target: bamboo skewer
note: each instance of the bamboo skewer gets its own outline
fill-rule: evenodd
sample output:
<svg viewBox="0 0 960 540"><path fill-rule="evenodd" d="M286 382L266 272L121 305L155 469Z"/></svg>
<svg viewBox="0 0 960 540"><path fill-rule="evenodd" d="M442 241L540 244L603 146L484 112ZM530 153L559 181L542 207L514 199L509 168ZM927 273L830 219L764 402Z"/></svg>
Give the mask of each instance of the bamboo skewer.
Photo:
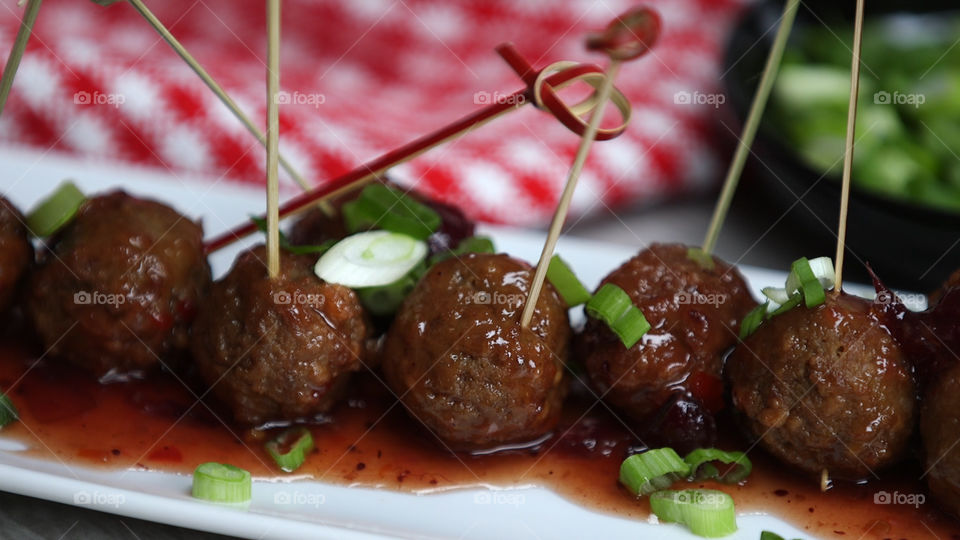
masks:
<svg viewBox="0 0 960 540"><path fill-rule="evenodd" d="M538 298L542 289L551 258L567 215L573 194L601 121L613 87L613 82L619 70L621 62L613 58L606 72L606 76L597 92L597 103L578 148L559 202L551 223L545 244L539 260L521 318L521 328L528 328L533 316Z"/></svg>
<svg viewBox="0 0 960 540"><path fill-rule="evenodd" d="M769 53L763 73L746 120L733 158L731 162L707 232L701 250L708 255L713 252L721 229L734 195L747 158L758 128L776 77L786 44L793 25L800 0L787 0L773 45Z"/></svg>
<svg viewBox="0 0 960 540"><path fill-rule="evenodd" d="M853 161L860 72L864 0L857 0L851 66L851 83L848 109L841 196L837 243L837 249L835 257L835 282L834 295L839 295L842 289L842 275L844 260L848 207Z"/></svg>
<svg viewBox="0 0 960 540"><path fill-rule="evenodd" d="M142 0L127 0L155 30L187 64L219 99L257 140L266 147L267 143L266 136L240 108L235 102L225 91L146 6ZM311 186L286 158L278 152L279 165L289 174L291 178L305 190L309 190Z"/></svg>
<svg viewBox="0 0 960 540"><path fill-rule="evenodd" d="M278 109L279 76L280 16L280 0L267 0L268 47L267 88L267 142L266 146L267 162L267 242L268 274L270 278L275 278L279 273L279 208L278 163L279 126Z"/></svg>
<svg viewBox="0 0 960 540"><path fill-rule="evenodd" d="M2 114L5 104L11 90L14 79L27 43L32 32L42 0L29 0L26 7L21 23L12 48L4 68L0 82L0 114Z"/></svg>

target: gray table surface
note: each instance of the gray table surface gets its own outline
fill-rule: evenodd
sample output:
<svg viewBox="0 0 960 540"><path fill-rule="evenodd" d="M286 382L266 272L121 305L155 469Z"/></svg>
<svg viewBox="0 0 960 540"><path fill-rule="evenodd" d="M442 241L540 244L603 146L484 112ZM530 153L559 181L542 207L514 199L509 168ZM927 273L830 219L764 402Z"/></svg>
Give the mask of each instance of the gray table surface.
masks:
<svg viewBox="0 0 960 540"><path fill-rule="evenodd" d="M226 537L117 516L21 496L0 492L0 539L40 539L215 539ZM701 243L712 212L713 201L709 197L662 204L615 214L605 211L595 218L575 223L566 234L600 241L641 247L651 242L681 242L693 244ZM778 221L779 216L766 216L755 211L755 203L737 200L718 246L717 254L732 262L784 269L797 255L796 234L789 230L789 220Z"/></svg>

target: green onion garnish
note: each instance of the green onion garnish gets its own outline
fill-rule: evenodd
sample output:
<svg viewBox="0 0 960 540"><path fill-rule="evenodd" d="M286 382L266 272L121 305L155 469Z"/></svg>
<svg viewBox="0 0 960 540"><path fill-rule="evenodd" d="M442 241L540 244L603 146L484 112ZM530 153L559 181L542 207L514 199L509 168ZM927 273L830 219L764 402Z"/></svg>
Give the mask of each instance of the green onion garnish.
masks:
<svg viewBox="0 0 960 540"><path fill-rule="evenodd" d="M57 232L73 218L86 199L83 193L70 181L65 181L59 185L54 192L35 207L26 218L28 227L33 234L38 237L47 237Z"/></svg>
<svg viewBox="0 0 960 540"><path fill-rule="evenodd" d="M590 293L584 286L565 262L558 255L554 255L550 261L547 273L547 278L550 282L557 290L569 308L586 303L591 297Z"/></svg>
<svg viewBox="0 0 960 540"><path fill-rule="evenodd" d="M691 452L683 459L690 466L690 476L697 480L715 480L725 483L735 484L745 479L750 473L752 469L752 463L743 452L733 450L729 452L714 448L701 448ZM732 468L722 475L712 462L720 462L727 465L733 464Z"/></svg>
<svg viewBox="0 0 960 540"><path fill-rule="evenodd" d="M619 338L625 347L629 348L636 344L640 339L651 327L641 311L633 305L629 295L621 288L608 282L602 286L592 298L588 301L585 309L589 316L604 321Z"/></svg>
<svg viewBox="0 0 960 540"><path fill-rule="evenodd" d="M19 416L18 411L9 398L4 394L0 394L0 429L18 420Z"/></svg>
<svg viewBox="0 0 960 540"><path fill-rule="evenodd" d="M811 308L821 304L825 301L825 292L823 287L813 272L809 260L802 256L801 258L793 262L791 266L791 276L796 276L796 281L799 281L798 288L802 294L806 307ZM787 288L788 293L792 292L790 278L788 275Z"/></svg>
<svg viewBox="0 0 960 540"><path fill-rule="evenodd" d="M688 475L689 467L686 462L679 457L673 449L669 448L650 449L644 453L631 455L621 464L619 480L629 491L637 496L644 496L659 490L668 488L680 478Z"/></svg>
<svg viewBox="0 0 960 540"><path fill-rule="evenodd" d="M742 340L753 334L762 323L766 317L769 305L769 301L756 307L745 316L741 322L739 337Z"/></svg>
<svg viewBox="0 0 960 540"><path fill-rule="evenodd" d="M308 429L302 427L288 429L276 438L266 443L265 447L267 451L283 472L293 472L303 464L307 456L314 448L314 441L312 435Z"/></svg>
<svg viewBox="0 0 960 540"><path fill-rule="evenodd" d="M492 254L496 252L493 241L489 237L481 236L473 236L462 240L456 248L435 254L430 260L430 265L438 263L455 256L464 255L470 253L483 253Z"/></svg>
<svg viewBox="0 0 960 540"><path fill-rule="evenodd" d="M692 247L687 249L687 258L699 264L704 270L713 270L715 267L715 262L712 256L699 248Z"/></svg>
<svg viewBox="0 0 960 540"><path fill-rule="evenodd" d="M228 464L210 462L199 465L194 472L193 478L192 495L196 498L219 503L243 503L251 500L252 484L251 476L248 471Z"/></svg>
<svg viewBox="0 0 960 540"><path fill-rule="evenodd" d="M771 317L780 315L796 307L801 303L802 299L800 294L795 294L786 302L770 313L768 318Z"/></svg>
<svg viewBox="0 0 960 540"><path fill-rule="evenodd" d="M373 183L364 188L358 198L343 205L342 212L346 228L352 232L367 230L374 227L410 236L420 240L424 240L439 229L442 220L438 213L401 191L379 183Z"/></svg>
<svg viewBox="0 0 960 540"><path fill-rule="evenodd" d="M405 298L414 288L423 272L421 265L398 280L392 283L382 286L362 288L356 290L362 304L373 316L389 316L397 311Z"/></svg>
<svg viewBox="0 0 960 540"><path fill-rule="evenodd" d="M674 491L670 490L653 493L650 497L651 510L661 521L684 524L693 533L702 537L712 538L730 535L737 531L734 503L732 497L724 492L715 490L695 489L691 490Z"/></svg>
<svg viewBox="0 0 960 540"><path fill-rule="evenodd" d="M316 275L327 282L340 284L355 289L388 285L396 282L408 274L426 258L428 249L425 242L403 234L378 230L354 234L341 240L320 257L314 268Z"/></svg>

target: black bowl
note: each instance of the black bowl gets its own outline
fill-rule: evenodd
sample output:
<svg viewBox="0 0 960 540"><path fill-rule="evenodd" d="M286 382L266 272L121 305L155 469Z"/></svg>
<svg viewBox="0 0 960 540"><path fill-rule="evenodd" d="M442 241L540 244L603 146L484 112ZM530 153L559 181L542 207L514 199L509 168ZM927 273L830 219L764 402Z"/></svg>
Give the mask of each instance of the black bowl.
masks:
<svg viewBox="0 0 960 540"><path fill-rule="evenodd" d="M949 274L960 266L960 214L872 193L858 188L854 177L849 207L845 275L857 279L866 279L864 263L869 263L888 284L896 287L928 292L940 286ZM802 160L766 115L759 130L745 172L744 187L752 191L759 211L786 214L803 246L814 254L834 254L839 211L840 178L816 172ZM746 116L775 33L771 31L782 14L783 0L769 1L763 0L748 9L733 32L725 54L726 113L732 121L730 128L738 130ZM807 1L801 3L793 32L796 37L806 26L821 24L852 26L854 2ZM866 17L915 17L934 12L957 11L955 2L929 0L922 2L885 2L869 1Z"/></svg>

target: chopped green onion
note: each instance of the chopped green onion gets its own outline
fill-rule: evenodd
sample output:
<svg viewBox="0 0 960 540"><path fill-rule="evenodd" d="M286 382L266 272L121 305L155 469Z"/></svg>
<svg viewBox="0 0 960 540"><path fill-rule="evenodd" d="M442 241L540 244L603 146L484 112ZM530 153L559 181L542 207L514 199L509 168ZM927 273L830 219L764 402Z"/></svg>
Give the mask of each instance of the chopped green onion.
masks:
<svg viewBox="0 0 960 540"><path fill-rule="evenodd" d="M651 511L662 521L684 524L693 533L702 537L712 538L730 535L737 531L735 509L732 497L722 491L694 489L679 491L658 491L650 496Z"/></svg>
<svg viewBox="0 0 960 540"><path fill-rule="evenodd" d="M759 305L752 310L745 316L741 322L741 326L739 334L739 338L742 340L753 334L762 323L766 317L770 301L768 301L761 305Z"/></svg>
<svg viewBox="0 0 960 540"><path fill-rule="evenodd" d="M318 259L314 269L316 275L327 282L340 284L353 288L375 287L391 284L401 279L425 259L428 249L426 243L406 235L387 231L369 231L348 236L337 243Z"/></svg>
<svg viewBox="0 0 960 540"><path fill-rule="evenodd" d="M762 531L760 536L760 540L785 540L784 537L770 531ZM796 540L802 540L800 539L793 539Z"/></svg>
<svg viewBox="0 0 960 540"><path fill-rule="evenodd" d="M769 317L777 316L787 312L800 304L802 299L800 294L796 294L790 298L790 300L780 306L775 310L769 314Z"/></svg>
<svg viewBox="0 0 960 540"><path fill-rule="evenodd" d="M639 497L667 488L680 478L689 475L689 466L670 448L652 449L640 454L634 454L625 459L621 465L619 480L629 491Z"/></svg>
<svg viewBox="0 0 960 540"><path fill-rule="evenodd" d="M83 193L70 181L65 181L59 185L54 192L35 207L26 218L28 228L36 237L47 237L57 232L73 218L86 199Z"/></svg>
<svg viewBox="0 0 960 540"><path fill-rule="evenodd" d="M791 264L791 271L787 281L787 291L790 295L796 290L800 290L806 306L811 308L823 303L825 299L825 292L823 287L813 272L808 259L802 257Z"/></svg>
<svg viewBox="0 0 960 540"><path fill-rule="evenodd" d="M650 330L651 326L641 311L633 305L629 295L621 288L608 282L602 286L592 298L588 301L585 309L588 315L605 322L627 348L633 347L646 332Z"/></svg>
<svg viewBox="0 0 960 540"><path fill-rule="evenodd" d="M283 472L293 472L303 464L307 456L314 448L314 440L309 430L303 427L288 429L276 438L266 443L265 447L267 451Z"/></svg>
<svg viewBox="0 0 960 540"><path fill-rule="evenodd" d="M766 287L761 290L763 295L771 301L778 305L786 303L790 298L790 296L785 288Z"/></svg>
<svg viewBox="0 0 960 540"><path fill-rule="evenodd" d="M243 503L251 500L252 484L251 476L248 471L228 464L209 462L200 465L195 469L193 477L192 495L196 498L219 503Z"/></svg>
<svg viewBox="0 0 960 540"><path fill-rule="evenodd" d="M317 245L292 245L282 230L279 233L279 243L280 247L289 252L296 255L321 254L325 252L336 243L336 240L329 240ZM261 232L267 233L267 224L266 219L254 216L249 217Z"/></svg>
<svg viewBox="0 0 960 540"><path fill-rule="evenodd" d="M19 416L18 411L9 398L4 394L0 394L0 429L18 420Z"/></svg>
<svg viewBox="0 0 960 540"><path fill-rule="evenodd" d="M691 452L683 459L690 466L690 475L697 480L717 480L721 482L733 484L738 483L746 478L752 470L752 464L743 452L733 451L729 452L714 448L701 448ZM733 463L734 467L722 475L712 462L720 462L728 465Z"/></svg>
<svg viewBox="0 0 960 540"><path fill-rule="evenodd" d="M380 183L374 183L364 188L358 198L343 205L342 212L347 229L352 232L367 230L374 227L393 232L405 234L420 240L424 240L439 229L442 220L438 213L399 190Z"/></svg>
<svg viewBox="0 0 960 540"><path fill-rule="evenodd" d="M470 253L486 253L491 254L496 252L493 241L489 237L481 236L472 236L461 241L458 246L454 249L439 253L430 258L430 265L435 264L455 256L464 255Z"/></svg>
<svg viewBox="0 0 960 540"><path fill-rule="evenodd" d="M704 270L713 270L715 267L715 262L712 256L699 248L690 247L687 251L687 258L699 264Z"/></svg>
<svg viewBox="0 0 960 540"><path fill-rule="evenodd" d="M558 255L554 255L550 261L547 273L547 278L556 289L564 300L568 307L574 307L586 303L591 297L590 293L584 286L565 262Z"/></svg>

